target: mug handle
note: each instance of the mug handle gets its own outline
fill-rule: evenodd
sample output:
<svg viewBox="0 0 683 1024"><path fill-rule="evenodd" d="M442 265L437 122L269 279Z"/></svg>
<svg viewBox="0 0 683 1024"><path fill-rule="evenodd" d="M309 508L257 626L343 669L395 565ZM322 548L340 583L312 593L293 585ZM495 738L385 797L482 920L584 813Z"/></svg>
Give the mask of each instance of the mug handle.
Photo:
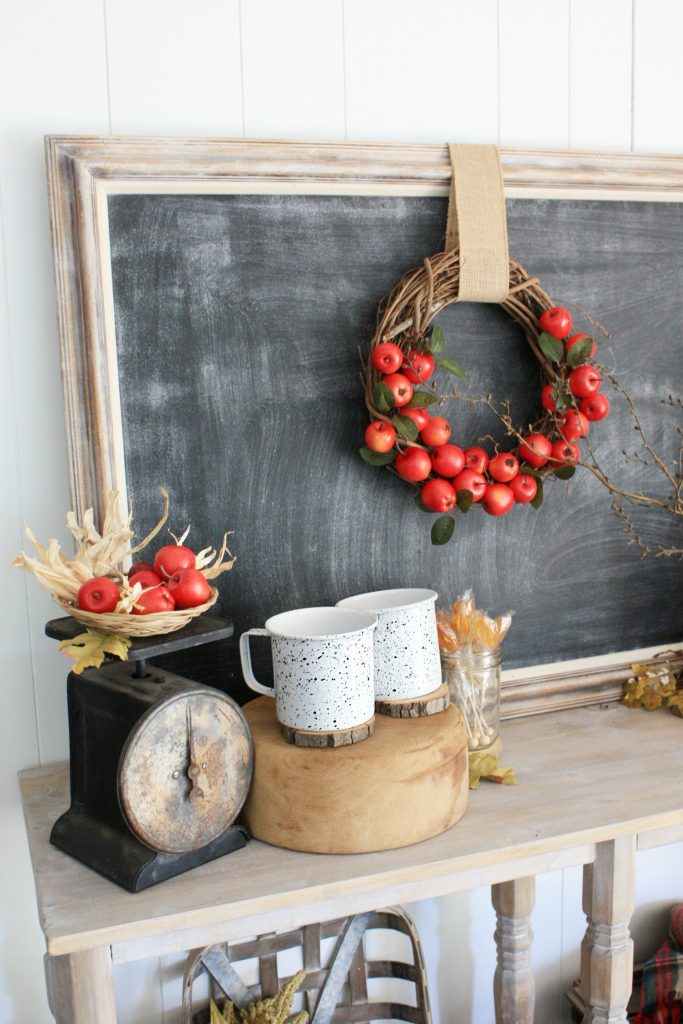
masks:
<svg viewBox="0 0 683 1024"><path fill-rule="evenodd" d="M252 628L241 635L239 643L240 656L243 675L246 683L251 689L255 691L271 697L275 697L275 692L274 687L269 687L262 684L256 679L253 673L249 640L250 635L263 636L270 636L269 630L261 628Z"/></svg>

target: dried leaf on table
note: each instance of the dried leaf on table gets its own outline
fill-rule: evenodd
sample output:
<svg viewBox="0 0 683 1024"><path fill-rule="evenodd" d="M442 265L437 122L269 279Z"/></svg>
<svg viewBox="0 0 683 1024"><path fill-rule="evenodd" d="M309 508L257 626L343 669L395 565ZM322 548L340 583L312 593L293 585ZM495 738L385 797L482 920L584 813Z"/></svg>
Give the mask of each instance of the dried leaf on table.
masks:
<svg viewBox="0 0 683 1024"><path fill-rule="evenodd" d="M674 712L683 717L683 690L676 692L674 695L669 697L667 701L667 706L671 708Z"/></svg>
<svg viewBox="0 0 683 1024"><path fill-rule="evenodd" d="M131 642L128 638L110 634L106 634L96 630L89 629L69 640L60 641L61 652L76 660L72 670L76 674L80 674L85 668L92 667L97 668L101 666L107 654L111 654L122 660L127 660Z"/></svg>
<svg viewBox="0 0 683 1024"><path fill-rule="evenodd" d="M666 698L670 698L676 695L677 687L676 675L668 661L657 664L649 663L632 665L633 676L629 678L625 685L623 702L627 707L634 708L641 707L647 710L651 710L661 707L664 703Z"/></svg>
<svg viewBox="0 0 683 1024"><path fill-rule="evenodd" d="M500 756L488 753L469 753L469 789L478 789L481 779L506 785L517 785L515 770L511 768L500 768Z"/></svg>

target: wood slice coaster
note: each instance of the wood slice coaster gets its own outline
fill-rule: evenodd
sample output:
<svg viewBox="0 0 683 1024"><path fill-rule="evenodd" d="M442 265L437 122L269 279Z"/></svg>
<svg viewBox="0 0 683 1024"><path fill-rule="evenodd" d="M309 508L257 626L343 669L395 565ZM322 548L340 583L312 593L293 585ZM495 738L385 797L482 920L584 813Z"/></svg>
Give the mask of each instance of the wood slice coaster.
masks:
<svg viewBox="0 0 683 1024"><path fill-rule="evenodd" d="M375 724L374 716L366 722L351 729L327 732L312 731L295 729L280 723L280 730L286 742L300 747L317 748L338 747L360 742L373 735Z"/></svg>
<svg viewBox="0 0 683 1024"><path fill-rule="evenodd" d="M242 708L252 730L255 751L253 780L242 818L254 837L274 845L304 852L331 853L373 852L406 846L436 835L453 826L466 810L468 796L468 763L466 730L459 709L452 705L439 715L409 719L377 716L373 735L361 743L332 748L304 748L288 744L282 736L272 700L262 696Z"/></svg>
<svg viewBox="0 0 683 1024"><path fill-rule="evenodd" d="M395 701L385 700L376 700L375 705L375 713L398 718L415 718L434 715L445 711L450 705L449 689L445 682L437 689L422 696Z"/></svg>

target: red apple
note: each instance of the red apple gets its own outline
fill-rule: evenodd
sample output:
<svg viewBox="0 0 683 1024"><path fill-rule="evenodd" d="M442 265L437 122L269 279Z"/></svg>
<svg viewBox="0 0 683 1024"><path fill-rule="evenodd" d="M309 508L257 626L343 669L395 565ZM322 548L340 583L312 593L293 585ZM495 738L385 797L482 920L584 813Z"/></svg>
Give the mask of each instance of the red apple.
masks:
<svg viewBox="0 0 683 1024"><path fill-rule="evenodd" d="M537 494L537 481L532 477L527 474L521 473L512 479L508 485L513 493L516 502L520 504L525 504L531 502Z"/></svg>
<svg viewBox="0 0 683 1024"><path fill-rule="evenodd" d="M133 563L127 574L129 578L130 578L137 573L143 570L148 571L154 571L154 567L152 563L143 561Z"/></svg>
<svg viewBox="0 0 683 1024"><path fill-rule="evenodd" d="M567 413L559 427L559 432L564 440L570 442L584 436L589 432L590 426L589 422L584 414L571 408Z"/></svg>
<svg viewBox="0 0 683 1024"><path fill-rule="evenodd" d="M194 552L186 546L177 544L163 546L156 554L153 565L154 571L164 579L166 579L182 568L194 568L196 564L196 557Z"/></svg>
<svg viewBox="0 0 683 1024"><path fill-rule="evenodd" d="M107 577L95 577L86 581L80 586L77 597L78 607L85 611L95 613L109 613L114 612L120 599L120 593L119 588L113 580Z"/></svg>
<svg viewBox="0 0 683 1024"><path fill-rule="evenodd" d="M510 510L515 502L514 494L510 487L504 483L494 483L486 487L481 503L485 511L492 516L499 516L507 514Z"/></svg>
<svg viewBox="0 0 683 1024"><path fill-rule="evenodd" d="M175 600L164 583L156 587L146 590L141 594L132 610L134 614L141 615L172 611L175 609Z"/></svg>
<svg viewBox="0 0 683 1024"><path fill-rule="evenodd" d="M452 484L457 494L460 490L466 490L473 494L473 502L478 502L483 496L485 492L487 484L484 476L473 469L466 468L452 480Z"/></svg>
<svg viewBox="0 0 683 1024"><path fill-rule="evenodd" d="M196 607L205 603L211 598L211 587L202 573L196 569L184 569L175 574L168 582L168 589L175 601L175 607L181 610Z"/></svg>
<svg viewBox="0 0 683 1024"><path fill-rule="evenodd" d="M553 443L552 448L550 462L559 468L560 465L576 463L580 457L580 451L577 445L572 442L568 442L564 440L559 440Z"/></svg>
<svg viewBox="0 0 683 1024"><path fill-rule="evenodd" d="M375 452L383 453L388 451L393 447L396 440L396 431L392 425L380 420L370 424L365 431L365 442L368 448Z"/></svg>
<svg viewBox="0 0 683 1024"><path fill-rule="evenodd" d="M399 415L404 416L412 420L420 431L424 428L430 419L430 415L428 409L422 408L409 409L403 408Z"/></svg>
<svg viewBox="0 0 683 1024"><path fill-rule="evenodd" d="M427 479L431 472L432 466L429 454L423 447L410 446L396 456L394 467L397 473L404 479L413 482L418 482Z"/></svg>
<svg viewBox="0 0 683 1024"><path fill-rule="evenodd" d="M408 355L406 362L402 367L402 371L409 380L414 384L424 382L430 378L434 370L435 364L434 358L431 354L419 352L418 350L411 349Z"/></svg>
<svg viewBox="0 0 683 1024"><path fill-rule="evenodd" d="M152 570L143 570L137 571L129 576L129 581L130 585L140 584L144 590L159 585L164 581L157 573Z"/></svg>
<svg viewBox="0 0 683 1024"><path fill-rule="evenodd" d="M572 394L579 398L586 398L598 391L602 381L601 375L595 367L588 365L581 365L571 370L569 377L569 386Z"/></svg>
<svg viewBox="0 0 683 1024"><path fill-rule="evenodd" d="M451 428L449 423L444 417L437 416L432 417L420 433L421 438L425 444L431 447L436 447L444 444L449 440L451 433Z"/></svg>
<svg viewBox="0 0 683 1024"><path fill-rule="evenodd" d="M519 457L534 468L539 468L546 464L551 453L552 445L549 439L543 434L538 433L527 436L519 447Z"/></svg>
<svg viewBox="0 0 683 1024"><path fill-rule="evenodd" d="M395 406L399 408L407 404L413 396L413 387L407 377L401 373L393 373L383 378L383 382L393 393Z"/></svg>
<svg viewBox="0 0 683 1024"><path fill-rule="evenodd" d="M549 383L542 388L541 397L541 403L544 408L550 411L556 411L556 405L554 395L555 386L553 384Z"/></svg>
<svg viewBox="0 0 683 1024"><path fill-rule="evenodd" d="M397 345L391 342L382 342L371 351L370 360L375 369L384 374L392 374L399 370L403 362L404 354L401 348Z"/></svg>
<svg viewBox="0 0 683 1024"><path fill-rule="evenodd" d="M431 454L431 462L434 472L443 477L451 478L457 475L463 470L465 463L465 457L461 448L456 445L447 443L439 446L434 449Z"/></svg>
<svg viewBox="0 0 683 1024"><path fill-rule="evenodd" d="M562 307L553 307L544 311L539 318L539 322L541 329L559 340L563 340L570 332L572 324L571 317L568 311Z"/></svg>
<svg viewBox="0 0 683 1024"><path fill-rule="evenodd" d="M421 491L421 499L424 505L431 510L437 512L445 513L451 510L454 506L456 502L456 492L453 486L445 479L440 479L434 478L427 481Z"/></svg>
<svg viewBox="0 0 683 1024"><path fill-rule="evenodd" d="M488 472L490 477L496 482L507 483L518 473L519 467L519 462L514 454L507 452L500 452L488 462Z"/></svg>
<svg viewBox="0 0 683 1024"><path fill-rule="evenodd" d="M606 417L609 412L610 406L608 398L603 393L596 393L588 397L581 399L579 403L579 411L590 421L599 421Z"/></svg>
<svg viewBox="0 0 683 1024"><path fill-rule="evenodd" d="M467 468L473 469L479 473L484 473L489 463L489 457L487 452L481 447L476 446L465 449L464 453L465 457L465 464Z"/></svg>

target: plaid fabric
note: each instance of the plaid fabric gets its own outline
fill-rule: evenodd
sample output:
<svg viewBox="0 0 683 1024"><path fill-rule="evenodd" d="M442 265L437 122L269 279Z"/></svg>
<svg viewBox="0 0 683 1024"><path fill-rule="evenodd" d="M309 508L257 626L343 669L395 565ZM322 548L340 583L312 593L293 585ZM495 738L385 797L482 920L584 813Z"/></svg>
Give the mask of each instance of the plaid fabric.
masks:
<svg viewBox="0 0 683 1024"><path fill-rule="evenodd" d="M669 938L644 966L639 1010L632 1024L683 1024L683 903L672 908Z"/></svg>

